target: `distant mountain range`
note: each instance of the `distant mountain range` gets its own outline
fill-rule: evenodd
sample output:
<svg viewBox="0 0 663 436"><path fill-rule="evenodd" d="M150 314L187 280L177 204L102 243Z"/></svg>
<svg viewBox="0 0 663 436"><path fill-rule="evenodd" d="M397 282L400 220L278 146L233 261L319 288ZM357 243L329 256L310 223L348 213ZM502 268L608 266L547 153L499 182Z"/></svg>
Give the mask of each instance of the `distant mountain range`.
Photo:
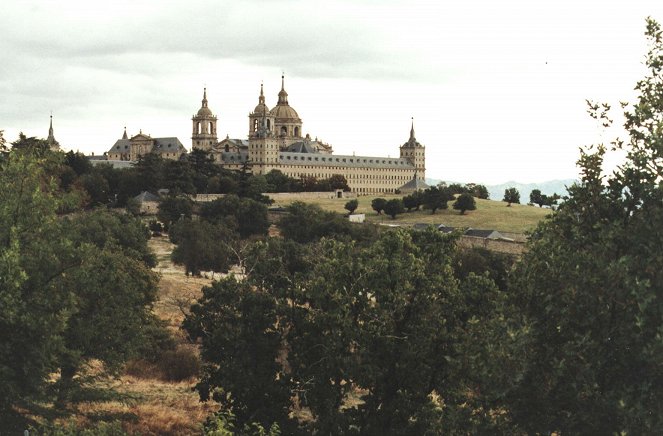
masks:
<svg viewBox="0 0 663 436"><path fill-rule="evenodd" d="M555 180L533 183L521 183L514 181L510 181L502 184L494 185L486 185L490 195L490 199L499 201L503 198L505 189L514 187L519 191L521 199L521 203L527 203L529 200L529 195L533 189L539 189L542 194L549 195L556 193L562 196L567 194L566 187L571 185L577 180L571 179L565 179L561 180ZM426 179L426 184L433 186L439 184L443 180ZM445 181L447 184L456 183L465 184L461 182L455 182Z"/></svg>

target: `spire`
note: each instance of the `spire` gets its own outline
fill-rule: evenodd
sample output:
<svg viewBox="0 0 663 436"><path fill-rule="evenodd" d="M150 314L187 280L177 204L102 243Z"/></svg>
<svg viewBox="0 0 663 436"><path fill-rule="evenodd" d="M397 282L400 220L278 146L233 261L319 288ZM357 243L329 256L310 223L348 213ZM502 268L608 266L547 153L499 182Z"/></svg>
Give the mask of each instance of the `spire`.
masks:
<svg viewBox="0 0 663 436"><path fill-rule="evenodd" d="M123 139L128 139L127 131L126 130L126 125L124 128L124 132L122 138Z"/></svg>
<svg viewBox="0 0 663 436"><path fill-rule="evenodd" d="M49 141L55 139L54 137L54 133L52 119L52 113L50 116L50 121L48 139Z"/></svg>
<svg viewBox="0 0 663 436"><path fill-rule="evenodd" d="M288 95L284 87L284 72L282 75L282 86L281 90L278 95L278 105L288 105L288 101L287 99Z"/></svg>
<svg viewBox="0 0 663 436"><path fill-rule="evenodd" d="M57 140L55 139L52 118L52 113L51 112L50 118L49 131L48 135L47 142L52 150L56 150L59 149L59 144Z"/></svg>
<svg viewBox="0 0 663 436"><path fill-rule="evenodd" d="M415 137L413 121L413 117L412 116L412 121L410 133L410 141L416 141Z"/></svg>
<svg viewBox="0 0 663 436"><path fill-rule="evenodd" d="M207 107L208 103L207 97L206 94L206 88L205 86L202 102L202 107Z"/></svg>
<svg viewBox="0 0 663 436"><path fill-rule="evenodd" d="M263 91L263 83L261 82L260 94L259 99L259 104L265 105L265 99Z"/></svg>

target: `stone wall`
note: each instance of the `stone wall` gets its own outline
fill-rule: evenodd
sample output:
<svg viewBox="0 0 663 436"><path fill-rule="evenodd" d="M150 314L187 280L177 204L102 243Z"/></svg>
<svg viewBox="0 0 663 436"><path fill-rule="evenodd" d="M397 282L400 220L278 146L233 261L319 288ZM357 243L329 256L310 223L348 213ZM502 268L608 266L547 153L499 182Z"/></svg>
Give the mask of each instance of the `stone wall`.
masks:
<svg viewBox="0 0 663 436"><path fill-rule="evenodd" d="M327 199L342 198L346 199L351 198L356 198L357 194L352 192L336 191L338 192L308 192L286 193L263 193L275 202L302 200L319 199ZM341 196L338 196L340 192Z"/></svg>
<svg viewBox="0 0 663 436"><path fill-rule="evenodd" d="M525 251L525 244L522 242L516 242L501 240L495 240L470 236L466 236L462 235L459 240L459 246L468 248L481 247L496 252L512 254L519 256Z"/></svg>

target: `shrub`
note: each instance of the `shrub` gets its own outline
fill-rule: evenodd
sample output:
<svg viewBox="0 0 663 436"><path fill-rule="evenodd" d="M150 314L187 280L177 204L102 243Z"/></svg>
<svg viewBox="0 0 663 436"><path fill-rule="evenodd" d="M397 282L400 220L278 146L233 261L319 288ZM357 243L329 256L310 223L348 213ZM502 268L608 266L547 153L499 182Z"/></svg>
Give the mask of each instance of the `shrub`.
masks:
<svg viewBox="0 0 663 436"><path fill-rule="evenodd" d="M200 359L197 352L193 347L187 346L181 346L176 349L171 351L167 351L163 353L158 363L164 379L168 381L181 381L197 377L200 371L201 367Z"/></svg>

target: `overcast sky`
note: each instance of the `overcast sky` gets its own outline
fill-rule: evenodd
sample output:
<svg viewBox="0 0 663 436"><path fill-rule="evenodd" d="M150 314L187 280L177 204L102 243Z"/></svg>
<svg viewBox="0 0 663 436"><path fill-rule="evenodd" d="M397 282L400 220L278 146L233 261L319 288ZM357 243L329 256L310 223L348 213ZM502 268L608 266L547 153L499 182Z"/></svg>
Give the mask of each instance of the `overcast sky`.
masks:
<svg viewBox="0 0 663 436"><path fill-rule="evenodd" d="M263 81L268 106L275 106L283 70L290 103L303 120L303 132L332 144L336 154L398 156L398 146L407 140L412 116L418 141L426 145L427 177L462 182L497 183L513 180L531 182L577 177L578 146L609 139L586 114L585 98L614 103L633 100L633 86L644 74L642 63L647 48L644 33L647 15L663 22L663 1L566 1L430 1L402 0L300 1L267 0L237 1L120 1L108 2L3 0L0 9L0 127L11 142L23 131L27 136L47 137L50 111L53 115L55 135L65 150L102 153L121 137L125 125L130 136L142 131L155 137L176 136L191 149L191 117L200 107L203 87L207 85L209 106L218 117L218 137L247 138L249 113L257 104L260 85Z"/></svg>

